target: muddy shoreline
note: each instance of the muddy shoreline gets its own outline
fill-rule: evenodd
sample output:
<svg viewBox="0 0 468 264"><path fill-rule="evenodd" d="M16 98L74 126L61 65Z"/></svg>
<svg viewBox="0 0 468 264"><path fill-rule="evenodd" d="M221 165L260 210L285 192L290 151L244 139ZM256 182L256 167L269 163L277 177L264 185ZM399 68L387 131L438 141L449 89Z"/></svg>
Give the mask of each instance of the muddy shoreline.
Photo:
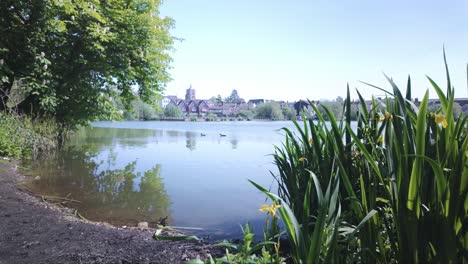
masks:
<svg viewBox="0 0 468 264"><path fill-rule="evenodd" d="M1 159L0 166L0 264L15 263L184 263L188 260L195 258L205 258L210 254L217 257L223 250L206 243L195 241L158 241L152 238L155 229L119 228L103 223L92 222L81 219L75 215L73 210L61 207L49 202L45 202L38 198L20 190L19 185L26 178L16 171L16 162L6 162Z"/></svg>

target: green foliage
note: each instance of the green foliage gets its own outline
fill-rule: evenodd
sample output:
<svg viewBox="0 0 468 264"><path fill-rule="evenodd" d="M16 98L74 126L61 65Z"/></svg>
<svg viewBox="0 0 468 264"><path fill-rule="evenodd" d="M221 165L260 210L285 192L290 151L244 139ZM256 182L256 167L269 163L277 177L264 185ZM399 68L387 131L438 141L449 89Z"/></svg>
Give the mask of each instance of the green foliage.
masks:
<svg viewBox="0 0 468 264"><path fill-rule="evenodd" d="M252 110L242 110L239 112L239 116L246 119L253 119L255 115L255 112Z"/></svg>
<svg viewBox="0 0 468 264"><path fill-rule="evenodd" d="M153 106L144 102L140 100L136 100L132 103L134 108L133 108L136 114L136 119L141 120L152 120L156 118L157 117L156 110Z"/></svg>
<svg viewBox="0 0 468 264"><path fill-rule="evenodd" d="M4 156L17 158L34 156L42 152L48 152L54 148L55 148L58 135L57 132L58 130L57 125L54 121L50 119L32 120L31 118L24 116L19 116L0 112L0 156Z"/></svg>
<svg viewBox="0 0 468 264"><path fill-rule="evenodd" d="M319 108L319 110L323 117L328 121L328 116L325 109L326 108L332 112L334 116L337 120L341 120L343 116L342 114L343 106L343 99L339 96L336 100L332 101L322 101L321 100L320 105L324 107Z"/></svg>
<svg viewBox="0 0 468 264"><path fill-rule="evenodd" d="M183 116L183 114L179 107L176 106L172 104L168 104L170 105L167 105L164 111L164 115L165 117L174 118L182 118Z"/></svg>
<svg viewBox="0 0 468 264"><path fill-rule="evenodd" d="M296 116L295 110L292 109L287 107L284 107L280 110L282 110L283 117L288 120L294 120Z"/></svg>
<svg viewBox="0 0 468 264"><path fill-rule="evenodd" d="M224 242L216 244L218 246L226 247L226 253L223 257L216 259L211 258L205 262L201 260L197 259L189 261L188 263L198 264L196 263L219 264L231 263L242 264L266 264L270 263L281 264L285 263L285 259L279 256L278 249L273 256L265 247L271 245L279 246L277 243L268 241L252 245L254 237L254 234L251 232L249 224L246 224L245 228L241 228L243 232L244 236L243 243L239 244L235 244L228 242ZM238 253L233 254L229 252L229 249ZM261 251L261 255L257 255L255 254Z"/></svg>
<svg viewBox="0 0 468 264"><path fill-rule="evenodd" d="M355 234L360 228L376 211L370 212L361 222L357 227L347 226L341 219L341 205L338 198L339 182L338 176L333 178L334 182L330 182L325 193L321 189L319 181L317 177L314 173L310 172L309 182L306 192L306 198L303 202L303 209L306 215L313 216L313 220L301 224L296 217L292 209L278 196L270 192L254 182L250 181L255 187L264 193L276 204L281 204L278 210L285 227L291 249L291 256L294 263L339 263L350 262L347 258L347 253L344 247L338 247L338 243L349 244ZM317 213L315 214L310 211L312 207L308 200L308 196L315 193L317 200Z"/></svg>
<svg viewBox="0 0 468 264"><path fill-rule="evenodd" d="M205 117L205 121L217 121L217 116L213 114L209 114Z"/></svg>
<svg viewBox="0 0 468 264"><path fill-rule="evenodd" d="M255 185L276 203L282 204L279 211L292 247L291 255L295 263L361 262L366 263L386 263L390 262L413 263L457 263L467 261L466 254L468 249L467 230L463 227L468 215L468 157L467 116L454 117L454 92L447 69L447 93L443 92L435 82L429 79L441 102L440 108L428 113L428 92L418 106L411 101L411 80L408 80L407 92L404 97L393 81L388 78L392 92L377 87L389 96L384 100L372 100L370 111L360 94L360 110L353 109L348 90L347 98L342 102L341 118L337 117L333 110L322 104L321 111L314 106L318 121L305 121L302 126L294 121L296 132L285 128L286 138L282 146L276 148L274 159L279 171L276 180L278 184L278 197ZM353 111L358 113L357 122L351 123Z"/></svg>
<svg viewBox="0 0 468 264"><path fill-rule="evenodd" d="M168 18L160 18L158 11L161 1L151 0L84 1L56 0L37 1L33 0L5 0L0 3L0 59L0 93L4 101L3 110L7 107L16 109L20 112L52 115L60 123L68 127L85 124L90 120L110 119L118 115L118 110L115 106L114 99L119 97L125 106L129 106L134 97L135 89L143 102L150 102L164 87L165 83L169 80L168 65L171 59L168 53L172 48L173 38L169 33L174 21Z"/></svg>
<svg viewBox="0 0 468 264"><path fill-rule="evenodd" d="M264 119L279 120L283 120L284 118L282 111L282 110L279 104L275 102L270 102L272 103L265 103L260 105L255 108L255 118Z"/></svg>
<svg viewBox="0 0 468 264"><path fill-rule="evenodd" d="M236 89L232 90L232 91L231 95L224 99L226 100L223 100L227 103L238 103L240 99L240 98ZM216 100L219 101L219 99Z"/></svg>

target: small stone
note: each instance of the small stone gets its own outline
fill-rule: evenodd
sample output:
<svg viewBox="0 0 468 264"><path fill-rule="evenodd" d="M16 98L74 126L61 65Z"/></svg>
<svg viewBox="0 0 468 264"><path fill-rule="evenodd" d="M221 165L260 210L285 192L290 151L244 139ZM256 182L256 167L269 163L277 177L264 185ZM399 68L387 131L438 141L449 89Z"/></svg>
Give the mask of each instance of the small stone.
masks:
<svg viewBox="0 0 468 264"><path fill-rule="evenodd" d="M137 226L138 228L143 229L148 229L149 227L149 226L148 222L142 221L143 222L139 222Z"/></svg>
<svg viewBox="0 0 468 264"><path fill-rule="evenodd" d="M41 179L41 177L40 176L36 176L34 179L35 181L36 179L36 181Z"/></svg>

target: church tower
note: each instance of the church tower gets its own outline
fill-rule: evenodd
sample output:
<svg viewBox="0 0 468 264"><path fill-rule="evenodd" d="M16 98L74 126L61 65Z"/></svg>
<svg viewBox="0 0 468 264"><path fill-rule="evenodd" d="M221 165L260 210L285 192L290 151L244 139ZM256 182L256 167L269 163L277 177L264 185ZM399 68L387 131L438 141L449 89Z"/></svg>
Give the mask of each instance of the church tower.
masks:
<svg viewBox="0 0 468 264"><path fill-rule="evenodd" d="M187 101L194 100L196 99L195 90L196 89L192 89L192 85L190 85L189 89L186 90L185 100Z"/></svg>

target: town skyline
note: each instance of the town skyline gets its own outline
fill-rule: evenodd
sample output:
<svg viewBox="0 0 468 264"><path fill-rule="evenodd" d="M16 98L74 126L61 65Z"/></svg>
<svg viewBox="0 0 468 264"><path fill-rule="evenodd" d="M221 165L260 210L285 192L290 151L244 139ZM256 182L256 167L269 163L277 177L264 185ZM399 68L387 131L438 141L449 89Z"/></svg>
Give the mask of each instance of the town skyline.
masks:
<svg viewBox="0 0 468 264"><path fill-rule="evenodd" d="M336 117L342 109L344 98L338 98L334 101L321 100L301 99L294 101L272 100L261 98L246 100L239 95L238 91L234 89L229 96L224 98L220 96L213 96L209 98L197 98L196 91L191 85L186 89L185 96L181 98L175 95L165 95L160 101L160 106L165 110L170 105L180 110L182 116L203 117L209 115L213 115L219 117L238 117L244 111L251 111L251 112L261 105L269 104L272 108L275 104L279 111L283 111L290 117L301 118L301 112L305 110L312 118L315 114L312 104L318 107L322 104L325 104L327 108L334 109ZM455 102L457 105L458 111L468 113L468 98L456 98ZM440 106L440 99L428 99L431 106ZM372 100L365 100L368 109L372 108ZM358 100L352 100L351 105L359 105L362 103ZM418 102L420 98L413 98L413 102ZM173 113L172 109L170 112Z"/></svg>
<svg viewBox="0 0 468 264"><path fill-rule="evenodd" d="M191 88L197 91L197 99L208 100L219 95L220 95L223 100L231 94L233 90L236 90L239 94L239 96L247 101L251 100L262 99L270 101L276 101L295 102L300 100L323 101L334 101L339 97L343 98L343 95L338 95L333 98L310 98L303 96L296 99L291 100L287 100L280 98L269 98L264 96L256 98L251 98L243 96L242 90L241 89L222 90L228 92L215 94L208 96L199 96L201 90L191 84L189 84L186 88L182 88L176 89L176 93L169 94L166 90L162 92L162 97L171 96L175 96L178 98L184 98L186 93L187 89ZM385 97L385 94L377 89L375 89L376 94L369 95L364 99L371 100L371 96L383 98ZM437 95L434 90L430 95L429 99L438 99ZM462 99L467 99L468 96L458 97L455 98ZM352 97L352 100L358 100L358 96ZM412 99L420 99L423 97L417 97L417 96ZM202 92L202 95L207 94ZM346 89L343 91L346 92ZM170 90L173 91L174 89Z"/></svg>
<svg viewBox="0 0 468 264"><path fill-rule="evenodd" d="M448 3L436 1L406 1L400 0L384 2L366 1L275 1L211 1L205 0L197 1L180 0L163 2L160 15L175 19L174 36L184 40L176 41L171 72L173 80L167 84L166 94L182 94L190 83L199 90L200 98L218 94L226 95L234 88L246 98L261 98L268 94L270 98L292 101L301 98L334 99L338 96L345 97L347 82L355 99L355 87L369 100L371 94L381 95L379 91L359 82L363 81L383 88L391 89L384 73L395 81L402 91L406 90L407 77L411 75L414 97L422 98L427 88L432 99L437 95L426 78L426 74L444 87L446 82L443 55L445 49L456 97L467 97L466 71L468 59L468 15L468 1L452 0Z"/></svg>

